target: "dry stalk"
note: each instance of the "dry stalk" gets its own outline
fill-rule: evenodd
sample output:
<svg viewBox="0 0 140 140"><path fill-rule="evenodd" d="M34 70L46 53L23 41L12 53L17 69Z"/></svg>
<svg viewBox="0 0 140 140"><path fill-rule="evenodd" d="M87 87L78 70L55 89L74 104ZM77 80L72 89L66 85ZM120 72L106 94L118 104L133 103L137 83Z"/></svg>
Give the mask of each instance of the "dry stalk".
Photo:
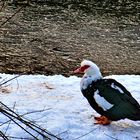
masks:
<svg viewBox="0 0 140 140"><path fill-rule="evenodd" d="M111 137L109 138L116 140L120 140L118 139L113 137L107 134L104 134L109 137Z"/></svg>
<svg viewBox="0 0 140 140"><path fill-rule="evenodd" d="M18 13L22 10L24 6L21 7L11 16L0 25L0 28L3 26L10 20ZM2 8L1 7L1 9L2 9Z"/></svg>
<svg viewBox="0 0 140 140"><path fill-rule="evenodd" d="M32 137L37 140L40 140L35 135L31 133L32 132L28 130L23 127L22 125L26 126L28 128L34 132L35 132L39 135L46 139L47 140L51 140L52 137L56 139L60 140L62 139L52 134L43 128L42 128L36 124L32 123L31 121L24 118L19 115L4 104L1 101L0 103L0 107L1 105L0 112L3 114L7 117L18 126L21 128Z"/></svg>
<svg viewBox="0 0 140 140"><path fill-rule="evenodd" d="M75 140L80 139L89 134L96 130L98 128L96 128L92 130L87 133L84 134L76 138L75 138L71 140Z"/></svg>
<svg viewBox="0 0 140 140"><path fill-rule="evenodd" d="M4 81L0 83L0 87L4 85L5 84L6 84L11 81L18 78L19 77L23 75L18 75L8 80Z"/></svg>
<svg viewBox="0 0 140 140"><path fill-rule="evenodd" d="M8 118L9 118L9 122L8 120L7 122L0 125L1 126L7 123L9 123L5 132L6 133L1 132L0 133L0 138L1 136L4 140L8 140L9 135L7 138L6 134L7 131L11 122L16 124L18 126L33 138L33 139L38 140L39 140L38 135L39 136L41 136L47 140L51 140L51 138L54 138L58 140L60 140L62 139L58 137L48 131L40 126L32 122L31 121L24 118L23 119L23 115L20 115L15 112L7 106L1 102L0 103L0 112ZM18 75L8 80L4 81L0 83L0 87L15 79L16 79L22 75ZM43 110L39 110L37 111L30 112L32 113L39 112ZM22 126L25 126L30 129L28 130L26 129ZM36 135L31 133L31 132L35 132L36 134ZM28 113L24 114L25 115ZM38 136L36 136L37 134ZM31 130L33 131L30 131Z"/></svg>
<svg viewBox="0 0 140 140"><path fill-rule="evenodd" d="M2 140L9 140L7 136L2 132L0 130L0 137L4 139Z"/></svg>

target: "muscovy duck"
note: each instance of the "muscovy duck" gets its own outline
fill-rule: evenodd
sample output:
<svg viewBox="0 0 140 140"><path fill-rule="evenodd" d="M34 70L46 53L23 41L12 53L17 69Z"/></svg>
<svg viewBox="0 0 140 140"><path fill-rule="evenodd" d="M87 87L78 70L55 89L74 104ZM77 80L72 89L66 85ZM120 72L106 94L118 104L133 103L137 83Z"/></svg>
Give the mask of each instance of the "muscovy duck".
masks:
<svg viewBox="0 0 140 140"><path fill-rule="evenodd" d="M116 121L118 120L127 118L135 121L140 120L140 106L138 102L133 98L131 94L122 84L118 82L114 79L104 78L103 77L98 66L94 63L88 60L83 60L81 63L81 67L80 67L73 72L76 73L84 73L84 75L80 83L81 91L86 99L87 99L90 105L95 111L101 115L100 117L94 117L97 122L96 124L99 124L106 125L111 123L111 121Z"/></svg>

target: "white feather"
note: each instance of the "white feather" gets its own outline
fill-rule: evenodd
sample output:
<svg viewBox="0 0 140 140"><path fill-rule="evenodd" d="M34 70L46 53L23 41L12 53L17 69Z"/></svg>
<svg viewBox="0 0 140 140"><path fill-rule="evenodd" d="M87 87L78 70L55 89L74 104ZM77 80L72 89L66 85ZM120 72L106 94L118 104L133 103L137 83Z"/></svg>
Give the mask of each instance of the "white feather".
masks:
<svg viewBox="0 0 140 140"><path fill-rule="evenodd" d="M94 81L94 77L92 76L84 76L81 81L80 84L81 89L86 89L88 86L89 85Z"/></svg>
<svg viewBox="0 0 140 140"><path fill-rule="evenodd" d="M105 111L111 108L112 106L113 108L113 104L111 104L98 94L99 93L98 89L94 94L94 98L96 102L99 106L103 108L104 112Z"/></svg>
<svg viewBox="0 0 140 140"><path fill-rule="evenodd" d="M112 85L111 83L111 87L118 90L119 92L123 94L124 93L121 88L120 88L113 83Z"/></svg>

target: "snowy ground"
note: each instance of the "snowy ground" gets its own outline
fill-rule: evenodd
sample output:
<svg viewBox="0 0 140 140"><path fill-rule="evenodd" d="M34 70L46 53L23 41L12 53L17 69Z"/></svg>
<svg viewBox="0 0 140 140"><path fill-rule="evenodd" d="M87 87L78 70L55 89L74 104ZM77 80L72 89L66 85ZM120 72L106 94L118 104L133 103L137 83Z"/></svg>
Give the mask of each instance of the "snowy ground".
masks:
<svg viewBox="0 0 140 140"><path fill-rule="evenodd" d="M82 95L80 91L79 84L81 78L74 76L67 78L60 75L49 76L39 75L34 76L32 75L23 75L17 79L10 82L0 89L0 100L5 104L20 114L28 114L24 115L31 120L33 120L44 128L56 135L65 140L114 140L112 139L119 140L140 140L140 121L136 121L138 122L127 120L127 119L111 123L111 125L107 126L95 125L94 122L95 122L93 117L99 115L94 111L92 110L87 101ZM113 76L108 76L115 79L123 84L132 94L135 98L140 104L140 76L130 75L115 75ZM0 131L5 131L7 135L14 136L23 136L25 133L19 129L16 125L10 124L8 131L4 130L8 127L4 126L0 126ZM5 79L10 79L16 75L12 75L0 74L1 79L0 80ZM4 122L7 119L0 113L0 123ZM29 114L27 112L37 111L38 110L45 110L43 111Z"/></svg>

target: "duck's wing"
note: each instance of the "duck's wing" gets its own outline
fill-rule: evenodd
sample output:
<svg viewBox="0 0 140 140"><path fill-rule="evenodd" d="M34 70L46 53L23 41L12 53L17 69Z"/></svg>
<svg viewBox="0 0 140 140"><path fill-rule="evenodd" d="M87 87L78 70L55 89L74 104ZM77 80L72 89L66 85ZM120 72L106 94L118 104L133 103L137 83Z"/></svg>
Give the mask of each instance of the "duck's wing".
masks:
<svg viewBox="0 0 140 140"><path fill-rule="evenodd" d="M132 104L138 107L139 109L140 107L139 103L135 100L131 94L122 84L118 82L114 79L104 79L103 82L105 84L103 84L105 87L107 91L107 87L110 91L111 93L111 90L113 94L114 93L114 91L116 96L116 92L117 94L121 99L121 100L130 102ZM114 98L116 97L115 95Z"/></svg>
<svg viewBox="0 0 140 140"><path fill-rule="evenodd" d="M134 106L128 102L122 102L118 104L113 106L112 108L106 111L106 116L111 120L115 120L113 121L123 119L127 118L131 120L140 120L140 109Z"/></svg>
<svg viewBox="0 0 140 140"><path fill-rule="evenodd" d="M93 88L91 84L87 87L87 88L82 90L82 93L84 97L85 97L92 108L98 113L102 115L106 114L105 113L105 112L101 106L99 105L98 104L95 99L93 95L94 95L95 89Z"/></svg>
<svg viewBox="0 0 140 140"><path fill-rule="evenodd" d="M128 95L128 96L132 96L130 92L120 83L114 79L104 79L107 84L108 84L113 88L120 91L122 93L124 93Z"/></svg>
<svg viewBox="0 0 140 140"><path fill-rule="evenodd" d="M111 118L113 120L117 120L125 118L127 118L135 120L139 120L140 118L140 106L138 102L134 99L129 91L127 91L125 87L121 84L116 81L117 80L111 79L105 79L98 81L96 84L96 90L97 88L99 92L98 93L100 96L100 98L103 98L113 106L106 111L108 114L109 118ZM96 100L101 107L104 108L102 105L104 105L103 104ZM137 116L137 117L134 116L138 115Z"/></svg>

